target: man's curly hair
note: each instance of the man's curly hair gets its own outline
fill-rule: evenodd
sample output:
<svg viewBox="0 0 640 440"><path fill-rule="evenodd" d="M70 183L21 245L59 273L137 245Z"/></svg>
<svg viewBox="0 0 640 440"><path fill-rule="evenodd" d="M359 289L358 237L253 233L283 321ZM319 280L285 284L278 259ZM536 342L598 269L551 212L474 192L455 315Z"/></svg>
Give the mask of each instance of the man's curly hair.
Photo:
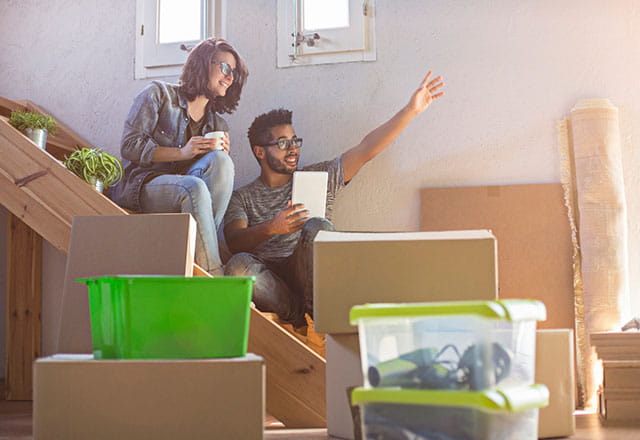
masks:
<svg viewBox="0 0 640 440"><path fill-rule="evenodd" d="M292 125L292 111L281 108L272 110L266 113L262 114L255 118L248 130L248 137L250 146L253 152L253 146L259 146L273 141L272 137L271 128L281 125Z"/></svg>

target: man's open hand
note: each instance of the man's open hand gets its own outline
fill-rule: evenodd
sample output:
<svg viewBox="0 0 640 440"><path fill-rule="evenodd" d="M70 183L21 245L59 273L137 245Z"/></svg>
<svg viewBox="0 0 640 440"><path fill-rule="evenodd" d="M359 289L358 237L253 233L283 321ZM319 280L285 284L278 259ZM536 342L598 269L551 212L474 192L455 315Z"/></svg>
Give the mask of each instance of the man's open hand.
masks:
<svg viewBox="0 0 640 440"><path fill-rule="evenodd" d="M413 110L417 114L422 113L433 101L443 96L445 92L436 92L444 86L444 82L441 76L438 76L430 81L430 78L433 72L429 71L421 83L419 88L415 91L410 100L408 107Z"/></svg>
<svg viewBox="0 0 640 440"><path fill-rule="evenodd" d="M304 204L298 204L292 205L292 201L289 201L286 208L278 212L275 217L271 220L270 231L273 234L287 234L301 230L308 219L309 211L304 209Z"/></svg>

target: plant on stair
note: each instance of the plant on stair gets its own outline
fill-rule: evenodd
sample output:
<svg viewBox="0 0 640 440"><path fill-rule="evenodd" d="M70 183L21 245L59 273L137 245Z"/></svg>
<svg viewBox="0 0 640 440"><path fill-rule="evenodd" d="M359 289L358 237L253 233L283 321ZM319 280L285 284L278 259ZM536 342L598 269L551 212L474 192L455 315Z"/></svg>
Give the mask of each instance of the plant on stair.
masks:
<svg viewBox="0 0 640 440"><path fill-rule="evenodd" d="M68 156L66 156L63 162L65 167L84 180L100 192L105 188L115 184L120 181L123 175L123 167L121 161L116 157L99 149L95 149L87 147L83 147L76 150Z"/></svg>
<svg viewBox="0 0 640 440"><path fill-rule="evenodd" d="M47 133L55 134L57 127L56 121L50 116L28 111L12 110L9 120L9 123L14 127L23 132L39 147L44 150L46 146Z"/></svg>

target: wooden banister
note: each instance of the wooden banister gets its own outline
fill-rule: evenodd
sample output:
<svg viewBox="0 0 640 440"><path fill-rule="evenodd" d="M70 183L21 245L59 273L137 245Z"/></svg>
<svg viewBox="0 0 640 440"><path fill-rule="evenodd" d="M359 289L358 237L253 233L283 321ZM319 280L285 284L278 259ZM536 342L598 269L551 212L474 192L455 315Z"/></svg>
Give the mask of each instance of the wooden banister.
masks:
<svg viewBox="0 0 640 440"><path fill-rule="evenodd" d="M92 146L89 142L73 131L67 125L60 121L56 120L57 128L55 134L49 133L47 137L47 144L46 149L51 155L60 160L63 160L65 156L75 150L77 146ZM12 111L29 111L44 115L50 115L45 110L36 104L28 100L14 101L0 97L0 116L8 118Z"/></svg>

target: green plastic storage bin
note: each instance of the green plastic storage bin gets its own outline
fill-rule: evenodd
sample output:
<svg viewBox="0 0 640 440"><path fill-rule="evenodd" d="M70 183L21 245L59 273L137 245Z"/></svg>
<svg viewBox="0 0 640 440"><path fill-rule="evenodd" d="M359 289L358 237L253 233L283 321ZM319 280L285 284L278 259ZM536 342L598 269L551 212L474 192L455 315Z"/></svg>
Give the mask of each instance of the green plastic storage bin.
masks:
<svg viewBox="0 0 640 440"><path fill-rule="evenodd" d="M116 275L77 279L88 286L93 350L95 359L158 359L234 357L246 355L248 339L251 294L255 279L251 277L220 277L214 278L200 277Z"/></svg>

